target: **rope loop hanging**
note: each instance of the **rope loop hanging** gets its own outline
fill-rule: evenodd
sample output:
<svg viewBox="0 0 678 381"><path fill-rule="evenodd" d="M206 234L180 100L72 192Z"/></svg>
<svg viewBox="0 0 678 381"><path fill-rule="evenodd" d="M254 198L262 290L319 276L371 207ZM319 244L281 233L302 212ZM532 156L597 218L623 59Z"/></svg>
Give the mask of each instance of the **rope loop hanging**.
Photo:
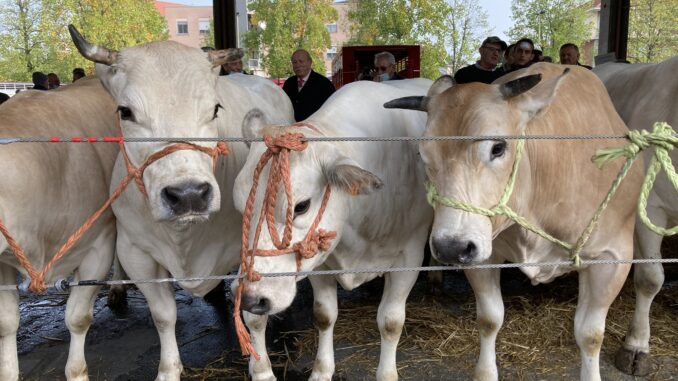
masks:
<svg viewBox="0 0 678 381"><path fill-rule="evenodd" d="M330 185L326 185L322 201L315 218L304 238L300 241L291 245L292 235L292 224L294 216L294 204L291 186L289 156L291 151L301 152L309 146L302 133L286 133L275 137L269 135L263 136L267 149L262 155L254 171L252 185L243 213L241 257L241 278L235 293L234 316L236 331L243 356L252 355L258 360L259 356L251 342L251 338L242 320L241 313L241 299L246 287L246 282L258 282L262 276L253 269L255 256L270 257L294 253L298 272L301 268L301 260L312 258L320 251L329 251L332 241L336 236L336 232L318 229L331 193ZM251 250L249 239L254 203L261 173L270 160L270 167L260 215L256 226ZM281 182L287 203L283 233L281 238L276 227L275 212L278 194ZM257 247L265 219L270 237L275 249L262 250Z"/></svg>

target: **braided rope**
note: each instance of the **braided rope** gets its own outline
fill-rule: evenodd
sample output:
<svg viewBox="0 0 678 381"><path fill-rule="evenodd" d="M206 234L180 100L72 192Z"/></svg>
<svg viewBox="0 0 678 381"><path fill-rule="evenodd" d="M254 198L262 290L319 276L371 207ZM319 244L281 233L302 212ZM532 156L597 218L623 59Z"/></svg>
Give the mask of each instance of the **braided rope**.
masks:
<svg viewBox="0 0 678 381"><path fill-rule="evenodd" d="M0 220L0 232L5 238L10 248L20 264L27 272L31 280L29 288L32 292L43 293L48 289L45 280L45 276L53 267L82 237L94 224L100 217L122 193L130 182L134 179L141 194L147 195L142 179L143 173L148 166L163 157L180 150L196 150L208 154L213 160L213 170L216 166L216 162L219 155L228 155L229 151L226 143L220 141L214 149L184 142L171 145L149 156L140 167L135 168L128 157L122 136L111 140L118 143L125 162L128 173L121 181L118 186L99 209L94 212L64 243L41 271L37 271L30 261L27 255L10 233L4 223ZM121 136L120 120L118 117L118 127Z"/></svg>
<svg viewBox="0 0 678 381"><path fill-rule="evenodd" d="M655 153L652 158L646 177L643 183L639 199L638 208L640 218L651 230L660 235L672 235L678 233L678 226L668 229L659 227L651 223L646 212L647 200L657 174L662 167L678 193L678 177L672 164L668 151L672 150L678 143L675 131L666 123L655 123L653 133L644 130L640 131L630 131L627 136L631 143L621 148L603 149L598 151L591 160L600 168L615 159L622 156L627 158L605 197L598 207L574 246L552 236L535 225L515 213L507 204L513 190L520 160L523 153L525 140L519 140L516 149L516 153L511 174L504 192L498 204L491 209L480 208L461 201L439 195L431 182L426 184L428 201L434 208L436 203L473 213L489 217L504 215L526 229L570 251L570 257L575 267L580 267L582 263L580 255L585 245L591 237L602 215L628 173L639 152L651 146L655 146Z"/></svg>
<svg viewBox="0 0 678 381"><path fill-rule="evenodd" d="M259 361L260 357L252 345L250 336L242 320L241 313L242 295L246 287L246 281L255 282L261 280L261 275L253 269L255 255L268 257L294 253L298 272L301 267L301 258L312 258L317 252L329 250L332 241L336 236L336 232L326 231L318 228L330 197L331 191L329 183L326 187L320 208L304 239L290 247L292 236L292 224L294 216L294 204L292 195L289 162L290 151L303 151L308 145L302 133L288 133L275 137L267 135L263 138L267 149L262 155L254 171L252 185L244 209L240 252L241 264L240 271L244 276L239 283L235 293L233 314L236 332L243 356L252 355ZM251 221L260 175L269 161L271 161L262 208L256 227L251 249L249 249L249 241ZM275 212L278 190L282 181L287 203L282 239L276 230ZM265 220L275 249L263 250L257 248Z"/></svg>

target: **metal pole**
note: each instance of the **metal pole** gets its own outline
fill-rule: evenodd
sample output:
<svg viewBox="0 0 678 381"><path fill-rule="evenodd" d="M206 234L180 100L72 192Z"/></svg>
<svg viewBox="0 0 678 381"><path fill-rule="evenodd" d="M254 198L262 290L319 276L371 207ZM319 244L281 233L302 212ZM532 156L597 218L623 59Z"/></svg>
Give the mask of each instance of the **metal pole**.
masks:
<svg viewBox="0 0 678 381"><path fill-rule="evenodd" d="M215 45L215 49L233 48L237 47L236 7L235 0L214 0L213 4Z"/></svg>

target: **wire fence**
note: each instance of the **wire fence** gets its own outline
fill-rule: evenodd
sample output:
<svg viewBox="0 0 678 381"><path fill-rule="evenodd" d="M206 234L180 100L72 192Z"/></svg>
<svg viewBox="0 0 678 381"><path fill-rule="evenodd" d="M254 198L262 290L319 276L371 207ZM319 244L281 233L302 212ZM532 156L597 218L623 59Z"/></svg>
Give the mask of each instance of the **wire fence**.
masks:
<svg viewBox="0 0 678 381"><path fill-rule="evenodd" d="M464 136L435 136L369 137L306 137L301 140L311 142L390 142L451 141L508 140L592 140L627 139L629 135L623 134L545 134L543 135L486 135ZM573 261L550 262L483 264L448 266L401 267L307 271L291 272L261 273L262 277L298 277L328 275L389 273L411 271L423 272L430 271L440 271L534 267L573 267ZM4 137L0 138L0 145L23 143L136 143L163 142L169 143L182 142L239 142L248 143L265 141L262 137L251 138L239 137L221 137L217 138L193 137L178 138L174 137L128 138L106 136L102 137ZM49 285L58 291L65 291L72 287L125 285L151 283L166 283L217 280L234 280L243 276L230 274L210 276L182 278L166 278L123 280L92 280L70 281L66 279L60 279ZM604 260L582 260L580 265L623 264L648 264L652 263L667 264L678 263L678 259L662 259ZM18 285L0 285L0 291L14 291L27 292L30 278Z"/></svg>

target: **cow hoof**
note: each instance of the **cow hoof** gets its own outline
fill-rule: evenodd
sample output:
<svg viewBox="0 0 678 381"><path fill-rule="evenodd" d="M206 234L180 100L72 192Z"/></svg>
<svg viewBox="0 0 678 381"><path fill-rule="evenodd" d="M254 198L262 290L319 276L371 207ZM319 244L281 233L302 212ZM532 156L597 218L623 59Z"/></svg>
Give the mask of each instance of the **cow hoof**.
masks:
<svg viewBox="0 0 678 381"><path fill-rule="evenodd" d="M124 286L115 286L110 288L107 297L107 306L112 310L116 312L125 312L127 309L127 288Z"/></svg>
<svg viewBox="0 0 678 381"><path fill-rule="evenodd" d="M276 377L271 373L271 374L252 375L251 378L252 381L276 381Z"/></svg>
<svg viewBox="0 0 678 381"><path fill-rule="evenodd" d="M650 357L649 353L639 352L635 352L622 347L617 352L615 358L615 366L621 371L627 374L635 376L645 376L649 374L651 367Z"/></svg>
<svg viewBox="0 0 678 381"><path fill-rule="evenodd" d="M332 374L328 374L319 372L313 372L309 378L309 381L331 381L332 379Z"/></svg>

